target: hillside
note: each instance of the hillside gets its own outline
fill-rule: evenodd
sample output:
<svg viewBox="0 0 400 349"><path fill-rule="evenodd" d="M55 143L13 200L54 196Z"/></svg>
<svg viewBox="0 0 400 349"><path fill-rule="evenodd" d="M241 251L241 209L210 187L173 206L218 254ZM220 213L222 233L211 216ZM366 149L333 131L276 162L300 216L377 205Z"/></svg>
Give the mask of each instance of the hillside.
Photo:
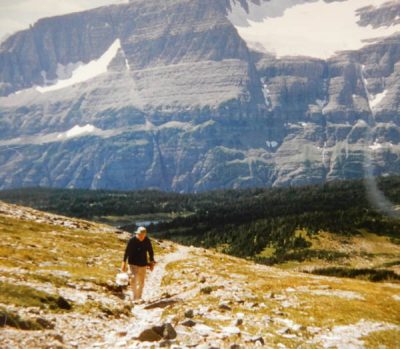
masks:
<svg viewBox="0 0 400 349"><path fill-rule="evenodd" d="M124 297L124 291L115 286L114 282L127 236L103 225L62 217L8 204L0 203L0 304L2 330L0 334L2 348L143 348L147 347L204 348L249 348L263 346L267 348L351 348L395 348L400 341L400 287L398 283L373 283L365 281L332 278L285 271L199 248L181 246L165 241L154 241L158 263L156 269L148 277L144 304L132 306Z"/></svg>
<svg viewBox="0 0 400 349"><path fill-rule="evenodd" d="M154 236L170 239L183 244L209 248L240 257L249 258L257 262L295 270L317 272L324 275L351 276L378 281L400 278L400 223L396 209L400 203L400 177L377 178L377 186L392 204L393 208L380 206L373 200L364 181L347 181L304 187L263 189L223 190L192 194L179 194L147 190L130 192L74 190L37 188L0 191L0 199L70 216L81 217L120 226L129 231L135 230L136 224L150 224L149 228Z"/></svg>

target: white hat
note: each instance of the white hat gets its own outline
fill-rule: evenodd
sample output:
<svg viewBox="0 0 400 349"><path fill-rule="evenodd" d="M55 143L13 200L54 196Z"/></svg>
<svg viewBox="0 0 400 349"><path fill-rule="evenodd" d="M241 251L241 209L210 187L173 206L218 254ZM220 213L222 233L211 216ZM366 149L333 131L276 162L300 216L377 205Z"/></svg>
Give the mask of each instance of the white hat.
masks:
<svg viewBox="0 0 400 349"><path fill-rule="evenodd" d="M147 233L147 229L145 227L141 226L136 230L135 234Z"/></svg>

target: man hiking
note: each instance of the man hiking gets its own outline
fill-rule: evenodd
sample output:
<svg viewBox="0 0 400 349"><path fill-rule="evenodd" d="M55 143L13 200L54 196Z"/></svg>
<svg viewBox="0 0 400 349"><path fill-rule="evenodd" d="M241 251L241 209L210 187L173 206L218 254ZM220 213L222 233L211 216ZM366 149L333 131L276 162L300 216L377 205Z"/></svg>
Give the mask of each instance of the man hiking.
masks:
<svg viewBox="0 0 400 349"><path fill-rule="evenodd" d="M128 241L125 252L121 268L122 272L127 272L127 260L129 265L130 281L134 301L138 301L142 298L142 293L145 281L146 271L147 267L152 271L155 263L154 258L154 254L151 242L147 236L147 231L145 227L139 227L136 231L134 236ZM147 253L149 257L150 262L148 262Z"/></svg>

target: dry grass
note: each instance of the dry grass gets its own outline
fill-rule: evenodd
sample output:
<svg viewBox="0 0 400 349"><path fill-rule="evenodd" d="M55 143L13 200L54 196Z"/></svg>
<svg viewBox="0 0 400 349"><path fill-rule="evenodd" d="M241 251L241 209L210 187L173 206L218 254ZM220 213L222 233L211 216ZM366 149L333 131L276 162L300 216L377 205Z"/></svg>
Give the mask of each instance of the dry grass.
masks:
<svg viewBox="0 0 400 349"><path fill-rule="evenodd" d="M0 267L13 268L19 268L30 272L24 277L38 280L47 278L51 282L62 283L61 279L53 275L53 271L65 271L70 273L69 281L85 281L90 280L101 284L115 277L121 263L125 247L127 241L119 239L117 234L110 232L97 232L93 230L87 231L55 226L43 223L29 222L7 217L0 216ZM155 254L163 253L155 243Z"/></svg>
<svg viewBox="0 0 400 349"><path fill-rule="evenodd" d="M188 284L192 283L192 289L199 288L196 296L167 310L164 315L178 314L178 320L183 319L185 309L198 309L206 304L210 311L219 311L218 305L221 301L221 289L230 302L232 309L230 316L234 319L236 313L243 313L246 320L241 329L252 335L262 335L273 348L281 343L291 348L298 347L306 339L312 339L313 335L307 331L307 327L318 327L325 331L335 326L355 324L363 319L383 323L400 324L400 303L392 297L400 293L400 289L395 285L382 283L378 284L364 281L314 276L261 266L233 257L211 253L196 253L193 258L171 264L167 268L167 274L163 281L164 287L177 286L183 277ZM381 343L387 343L387 348L396 348L392 345L399 339L399 331L374 332L368 336L367 348L375 348L381 337L385 340ZM266 322L265 318L281 318L303 326L296 332L297 338L287 338L278 332L285 326L278 321ZM231 321L212 320L200 317L195 319L215 328L230 325ZM243 296L243 303L233 300L231 290L232 284L241 287L248 296ZM340 297L341 292L345 295L354 295L363 299L348 299ZM206 286L212 290L209 294L200 290ZM207 281L203 284L197 283L203 275ZM312 293L322 290L328 294L319 295ZM306 348L320 347L311 343ZM290 303L285 307L285 301ZM253 308L254 303L258 305Z"/></svg>

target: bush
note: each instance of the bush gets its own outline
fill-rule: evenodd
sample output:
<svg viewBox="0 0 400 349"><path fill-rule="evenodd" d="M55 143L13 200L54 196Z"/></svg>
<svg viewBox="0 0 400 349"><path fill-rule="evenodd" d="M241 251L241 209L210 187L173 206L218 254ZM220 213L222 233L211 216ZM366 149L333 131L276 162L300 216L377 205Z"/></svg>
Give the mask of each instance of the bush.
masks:
<svg viewBox="0 0 400 349"><path fill-rule="evenodd" d="M366 268L356 269L352 268L332 267L327 268L322 268L316 269L311 272L312 274L328 276L341 277L360 279L366 280L374 282L391 281L400 281L400 276L391 270L381 269L374 269Z"/></svg>
<svg viewBox="0 0 400 349"><path fill-rule="evenodd" d="M47 328L47 326L43 326L40 321L28 319L22 319L18 314L9 311L4 308L0 308L0 327L10 326L21 330L41 330L45 328Z"/></svg>

